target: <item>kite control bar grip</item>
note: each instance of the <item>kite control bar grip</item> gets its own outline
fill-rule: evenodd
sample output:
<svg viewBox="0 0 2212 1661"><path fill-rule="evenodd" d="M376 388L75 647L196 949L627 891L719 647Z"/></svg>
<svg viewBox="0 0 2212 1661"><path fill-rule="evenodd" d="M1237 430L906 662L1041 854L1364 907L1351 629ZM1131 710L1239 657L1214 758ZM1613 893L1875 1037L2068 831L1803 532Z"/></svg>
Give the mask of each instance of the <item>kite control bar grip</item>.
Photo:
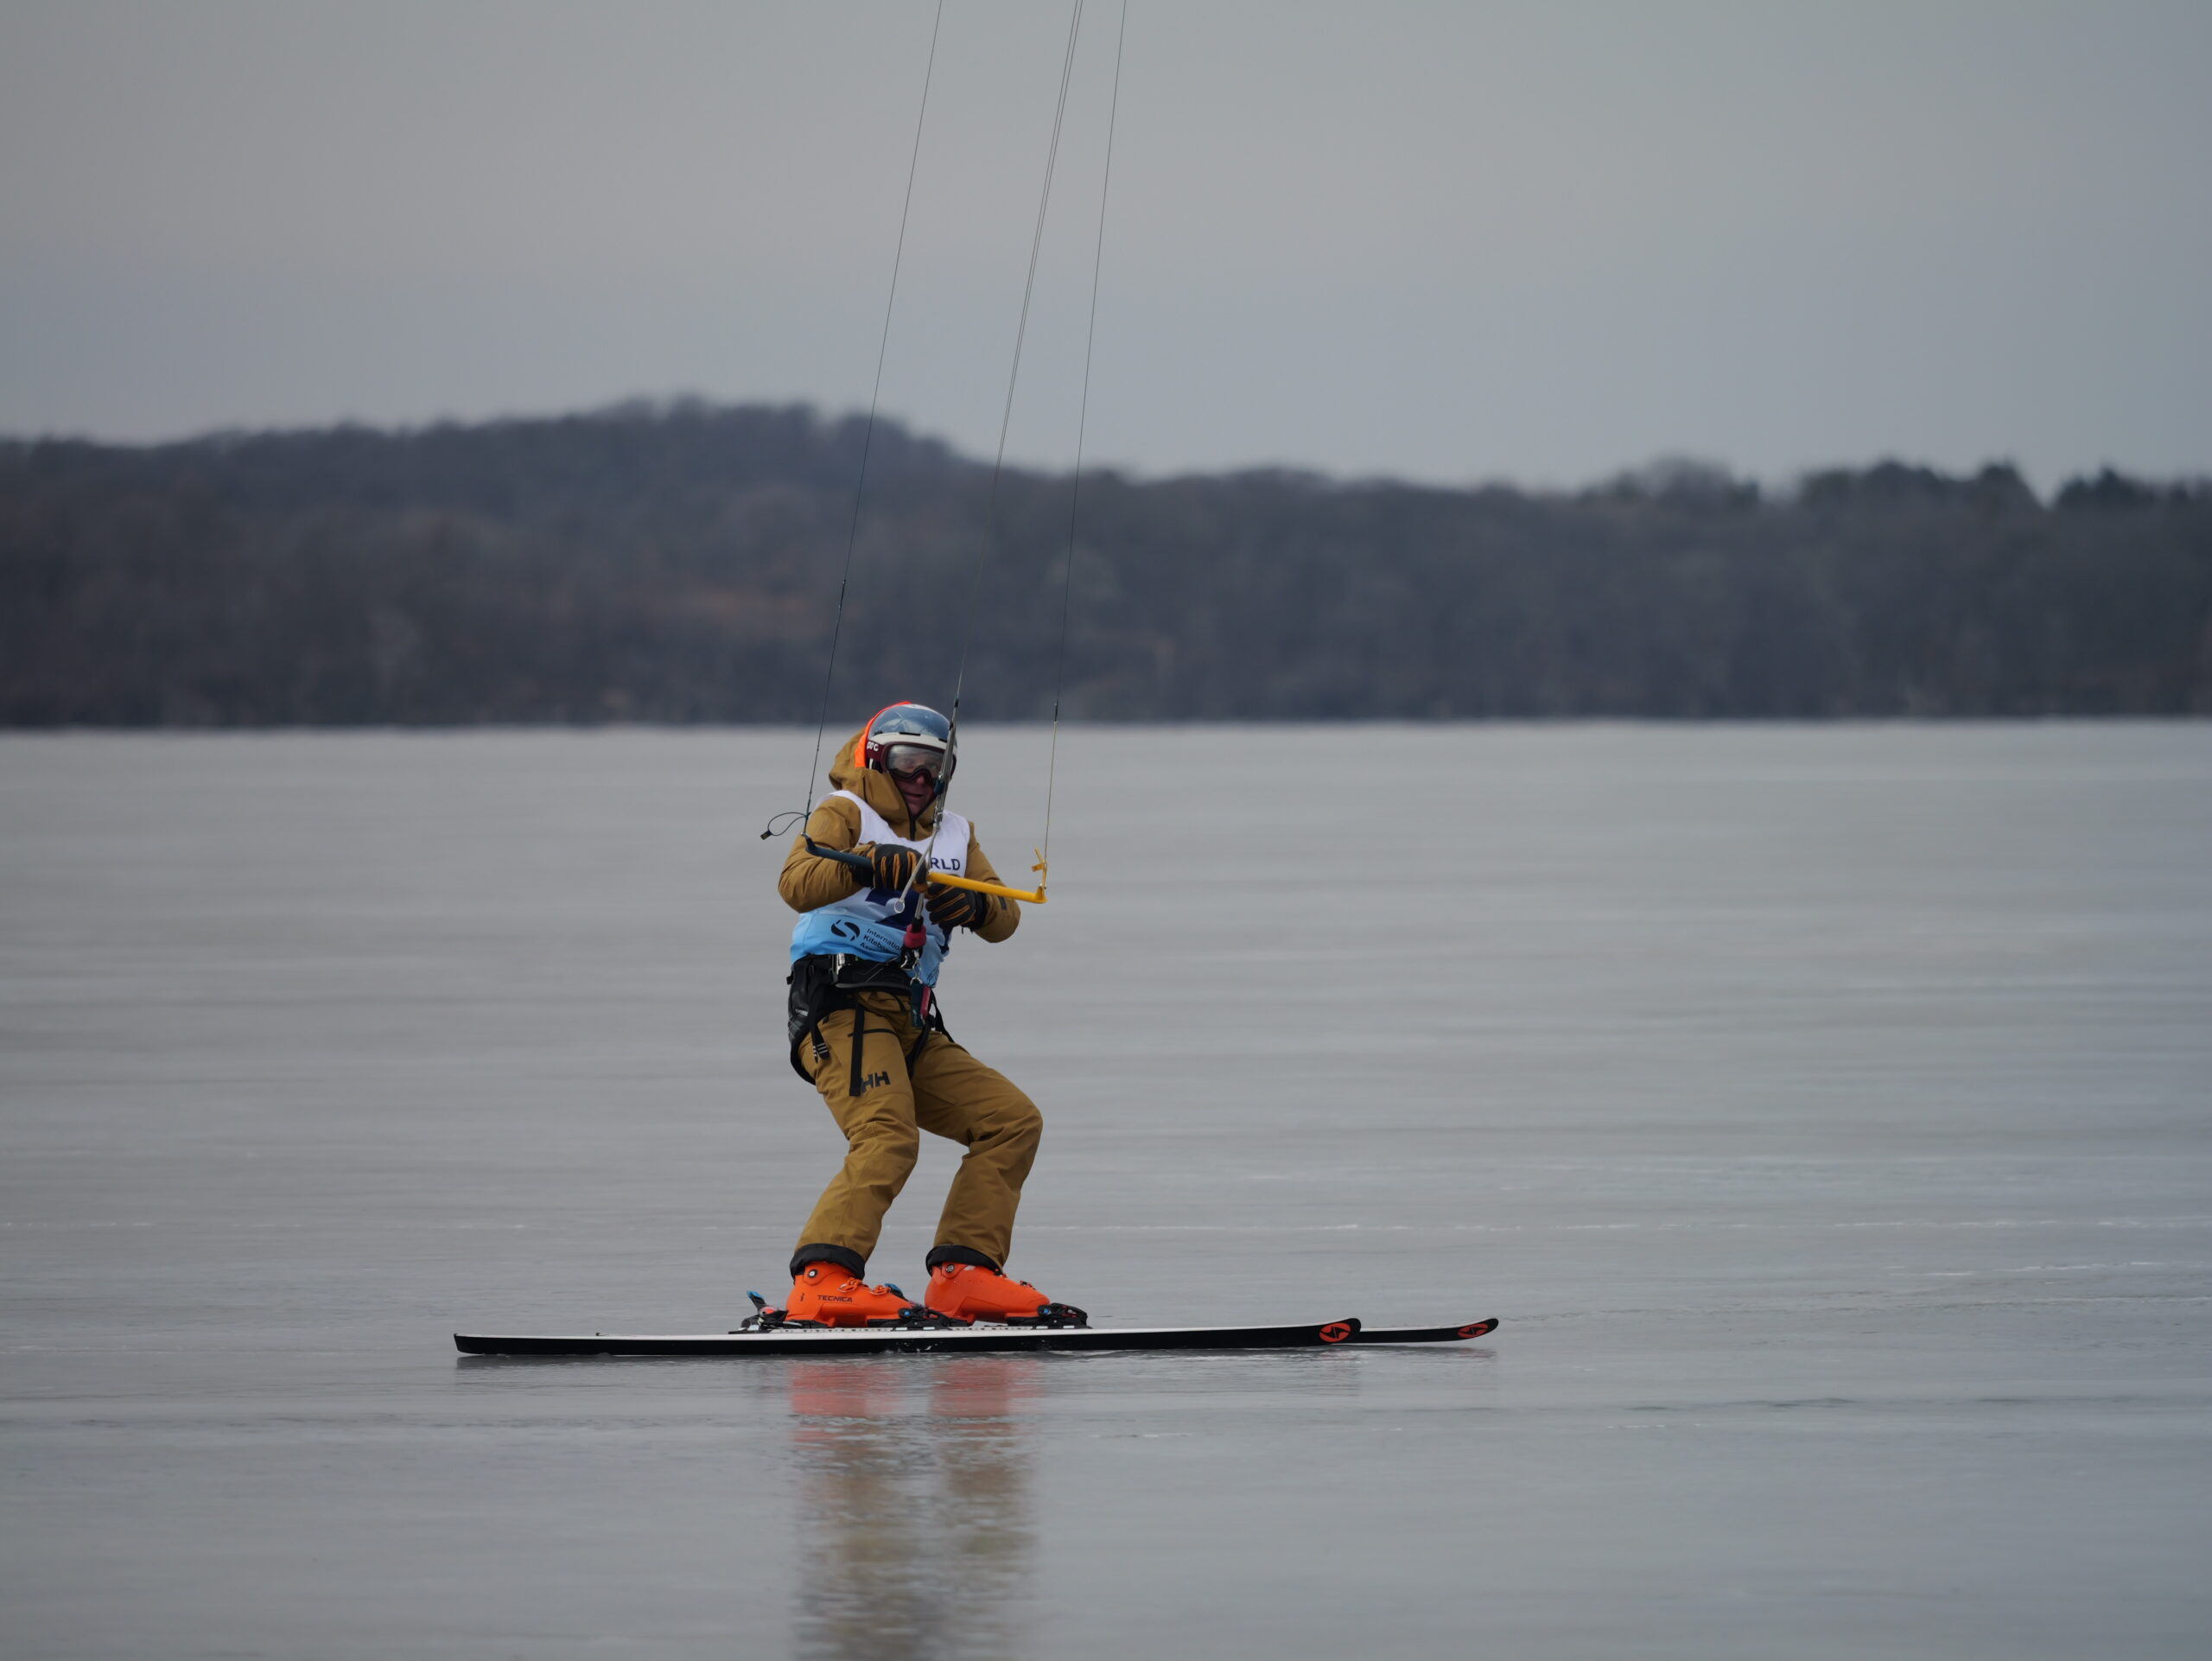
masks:
<svg viewBox="0 0 2212 1661"><path fill-rule="evenodd" d="M1022 891L1001 884L939 872L930 872L927 880L936 885L959 888L1007 899L1036 904L1047 902L1041 879L1039 888L1033 891ZM831 860L871 879L874 869L868 857L859 853L827 848L810 837L803 838L810 854ZM1032 869L1043 871L1041 862Z"/></svg>
<svg viewBox="0 0 2212 1661"><path fill-rule="evenodd" d="M873 877L874 865L868 856L855 852L831 849L820 844L809 837L803 839L808 852L817 856L829 859L854 870L859 875Z"/></svg>

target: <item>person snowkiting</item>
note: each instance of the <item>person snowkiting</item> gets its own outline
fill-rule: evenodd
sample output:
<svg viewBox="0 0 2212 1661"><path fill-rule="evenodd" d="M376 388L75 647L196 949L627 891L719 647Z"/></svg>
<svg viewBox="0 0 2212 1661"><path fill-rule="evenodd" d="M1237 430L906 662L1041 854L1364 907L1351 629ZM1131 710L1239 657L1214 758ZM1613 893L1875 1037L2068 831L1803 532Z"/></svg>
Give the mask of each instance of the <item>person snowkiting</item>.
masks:
<svg viewBox="0 0 2212 1661"><path fill-rule="evenodd" d="M887 1212L913 1169L922 1130L965 1146L926 1259L926 1311L958 1320L1083 1320L1082 1314L1003 1274L1021 1189L1039 1146L1042 1117L1027 1095L949 1036L937 1006L934 988L954 930L965 928L987 943L1003 942L1017 930L1020 911L1012 901L926 881L931 871L999 881L967 820L944 809L943 797L957 764L955 729L942 713L907 702L881 710L836 752L828 775L834 790L816 806L785 861L778 888L798 916L791 934L789 1015L791 1066L818 1091L849 1143L845 1161L804 1225L790 1263L794 1283L785 1316L838 1327L915 1317L919 1312L895 1286L867 1284L866 1270ZM869 862L865 877L830 853L860 854Z"/></svg>

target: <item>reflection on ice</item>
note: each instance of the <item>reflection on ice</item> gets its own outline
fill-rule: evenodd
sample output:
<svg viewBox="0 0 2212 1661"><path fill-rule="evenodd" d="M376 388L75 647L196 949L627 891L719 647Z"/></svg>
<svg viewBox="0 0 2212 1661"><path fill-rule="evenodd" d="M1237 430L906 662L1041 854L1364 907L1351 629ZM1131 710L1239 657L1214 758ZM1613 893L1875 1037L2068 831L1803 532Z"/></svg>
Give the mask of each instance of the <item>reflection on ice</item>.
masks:
<svg viewBox="0 0 2212 1661"><path fill-rule="evenodd" d="M792 1629L799 1654L828 1661L892 1661L892 1658L1014 1658L1028 1652L1029 1601L1035 1577L1034 1430L1023 1409L1038 1391L1039 1359L1030 1355L941 1359L861 1358L788 1363L791 1458L797 1479L800 1550L792 1587Z"/></svg>

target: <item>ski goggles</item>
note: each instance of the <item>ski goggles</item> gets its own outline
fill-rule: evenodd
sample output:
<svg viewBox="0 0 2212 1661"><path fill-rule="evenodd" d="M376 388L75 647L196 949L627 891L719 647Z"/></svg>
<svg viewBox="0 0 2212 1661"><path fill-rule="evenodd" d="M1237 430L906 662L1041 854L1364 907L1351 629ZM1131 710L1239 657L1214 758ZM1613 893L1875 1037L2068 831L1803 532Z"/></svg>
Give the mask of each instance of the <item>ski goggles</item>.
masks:
<svg viewBox="0 0 2212 1661"><path fill-rule="evenodd" d="M886 770L895 777L925 778L936 782L949 773L944 750L935 747L918 744L893 743L884 747L883 756Z"/></svg>

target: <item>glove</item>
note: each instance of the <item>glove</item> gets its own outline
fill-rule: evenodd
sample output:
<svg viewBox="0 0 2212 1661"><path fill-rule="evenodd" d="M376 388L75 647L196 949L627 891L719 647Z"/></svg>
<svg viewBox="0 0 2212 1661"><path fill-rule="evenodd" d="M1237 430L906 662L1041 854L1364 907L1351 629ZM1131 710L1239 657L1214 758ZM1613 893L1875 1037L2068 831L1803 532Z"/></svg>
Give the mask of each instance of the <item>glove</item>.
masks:
<svg viewBox="0 0 2212 1661"><path fill-rule="evenodd" d="M957 926L980 927L991 920L995 909L993 897L969 890L945 886L931 886L925 897L929 919L947 932Z"/></svg>
<svg viewBox="0 0 2212 1661"><path fill-rule="evenodd" d="M867 850L871 862L873 886L880 889L899 890L906 887L919 862L919 855L912 850L898 846L870 844Z"/></svg>

